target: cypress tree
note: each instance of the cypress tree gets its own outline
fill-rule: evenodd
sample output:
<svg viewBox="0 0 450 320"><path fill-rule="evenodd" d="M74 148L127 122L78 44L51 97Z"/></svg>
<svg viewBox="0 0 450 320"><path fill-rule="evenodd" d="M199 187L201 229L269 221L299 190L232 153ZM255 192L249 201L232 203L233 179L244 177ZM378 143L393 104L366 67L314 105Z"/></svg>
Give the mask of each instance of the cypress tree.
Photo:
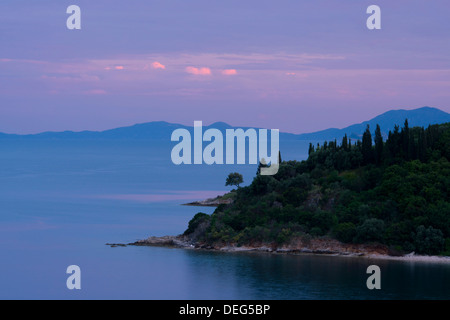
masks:
<svg viewBox="0 0 450 320"><path fill-rule="evenodd" d="M423 132L422 135L422 139L421 156L421 161L425 162L427 159L428 140L428 137L427 130L426 130L422 127Z"/></svg>
<svg viewBox="0 0 450 320"><path fill-rule="evenodd" d="M310 154L314 152L314 147L311 142L310 144L309 142L309 146L308 155L312 155Z"/></svg>
<svg viewBox="0 0 450 320"><path fill-rule="evenodd" d="M364 164L368 164L373 162L372 138L370 131L369 125L367 125L367 127L363 135L362 140L362 148L361 150L363 158L363 162Z"/></svg>
<svg viewBox="0 0 450 320"><path fill-rule="evenodd" d="M396 125L394 127L394 131L391 136L390 139L392 141L390 144L390 150L391 154L394 159L397 158L399 152L397 151L401 150L401 145L399 127L400 126Z"/></svg>
<svg viewBox="0 0 450 320"><path fill-rule="evenodd" d="M345 134L342 140L341 146L343 150L347 151L348 149L348 139L346 134Z"/></svg>
<svg viewBox="0 0 450 320"><path fill-rule="evenodd" d="M383 138L382 138L380 126L377 124L375 132L375 155L376 163L379 164L381 163L383 151Z"/></svg>
<svg viewBox="0 0 450 320"><path fill-rule="evenodd" d="M409 160L411 155L410 152L410 133L408 121L409 120L405 119L404 126L402 129L401 134L401 142L402 146L403 154L404 159Z"/></svg>

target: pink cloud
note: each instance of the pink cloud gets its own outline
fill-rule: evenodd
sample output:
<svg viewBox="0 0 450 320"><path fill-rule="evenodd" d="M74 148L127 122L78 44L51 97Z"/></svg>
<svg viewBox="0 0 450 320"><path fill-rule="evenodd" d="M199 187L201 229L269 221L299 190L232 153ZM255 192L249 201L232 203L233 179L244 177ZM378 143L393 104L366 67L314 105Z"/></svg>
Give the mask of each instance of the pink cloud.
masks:
<svg viewBox="0 0 450 320"><path fill-rule="evenodd" d="M99 76L94 75L84 74L74 74L76 75L68 74L61 74L49 75L45 74L40 77L40 79L51 81L62 82L95 82L100 80Z"/></svg>
<svg viewBox="0 0 450 320"><path fill-rule="evenodd" d="M91 90L85 91L84 94L91 95L103 95L108 93L104 90L100 89L93 89Z"/></svg>
<svg viewBox="0 0 450 320"><path fill-rule="evenodd" d="M165 65L162 64L156 61L152 63L152 67L155 69L164 69L166 68Z"/></svg>
<svg viewBox="0 0 450 320"><path fill-rule="evenodd" d="M195 75L211 75L211 71L210 68L204 68L206 67L201 68L197 68L189 66L189 67L186 68L186 72Z"/></svg>
<svg viewBox="0 0 450 320"><path fill-rule="evenodd" d="M123 70L124 68L124 66L115 66L115 69L118 70Z"/></svg>
<svg viewBox="0 0 450 320"><path fill-rule="evenodd" d="M237 73L238 72L234 69L225 69L227 70L223 70L222 73L224 75L236 75Z"/></svg>

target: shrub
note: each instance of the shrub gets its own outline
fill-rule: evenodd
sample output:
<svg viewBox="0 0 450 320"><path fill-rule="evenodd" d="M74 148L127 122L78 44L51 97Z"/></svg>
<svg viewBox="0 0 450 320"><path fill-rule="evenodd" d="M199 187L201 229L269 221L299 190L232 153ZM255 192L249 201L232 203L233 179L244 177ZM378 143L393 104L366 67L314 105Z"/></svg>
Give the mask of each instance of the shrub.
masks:
<svg viewBox="0 0 450 320"><path fill-rule="evenodd" d="M313 227L310 231L310 234L313 236L322 236L324 234L321 228L317 227Z"/></svg>
<svg viewBox="0 0 450 320"><path fill-rule="evenodd" d="M417 252L423 254L437 254L441 252L444 248L445 240L443 234L441 230L430 227L426 228L421 224L417 229L415 236L415 244Z"/></svg>
<svg viewBox="0 0 450 320"><path fill-rule="evenodd" d="M445 247L444 252L441 253L445 256L450 256L450 238L447 238L445 241Z"/></svg>
<svg viewBox="0 0 450 320"><path fill-rule="evenodd" d="M346 223L341 223L336 226L333 231L334 236L340 241L346 243L351 243L356 234L356 228L354 224L350 222L344 222Z"/></svg>
<svg viewBox="0 0 450 320"><path fill-rule="evenodd" d="M199 225L205 223L209 223L209 222L211 218L209 215L201 212L199 212L190 220L188 224L188 228L184 233L184 235L189 235L195 232Z"/></svg>
<svg viewBox="0 0 450 320"><path fill-rule="evenodd" d="M332 213L320 210L317 210L312 217L311 226L312 227L320 228L323 233L326 233L336 224L337 220L336 216Z"/></svg>
<svg viewBox="0 0 450 320"><path fill-rule="evenodd" d="M382 241L385 229L383 221L375 218L371 218L364 221L364 223L356 228L356 242Z"/></svg>
<svg viewBox="0 0 450 320"><path fill-rule="evenodd" d="M289 240L290 240L292 233L290 229L288 228L283 228L278 234L276 240L277 244L281 244L285 243Z"/></svg>

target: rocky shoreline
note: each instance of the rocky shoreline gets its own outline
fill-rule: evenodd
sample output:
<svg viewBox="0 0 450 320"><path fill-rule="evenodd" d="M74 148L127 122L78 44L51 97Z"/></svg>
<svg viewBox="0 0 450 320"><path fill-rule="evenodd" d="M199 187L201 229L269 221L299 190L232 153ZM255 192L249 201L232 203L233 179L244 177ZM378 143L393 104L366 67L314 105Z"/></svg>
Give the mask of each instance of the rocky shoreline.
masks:
<svg viewBox="0 0 450 320"><path fill-rule="evenodd" d="M345 244L333 239L321 238L305 240L299 239L295 239L287 245L280 246L276 246L272 244L258 244L242 246L232 245L213 245L199 242L195 242L184 236L180 235L178 236L173 236L151 237L131 243L126 244L114 243L107 243L110 247L141 246L146 246L167 247L200 250L209 250L227 252L264 252L274 254L292 254L296 255L305 254L311 254L335 256L362 257L376 259L384 259L406 261L437 262L450 263L450 257L416 255L412 253L405 255L393 255L386 246L375 244Z"/></svg>
<svg viewBox="0 0 450 320"><path fill-rule="evenodd" d="M228 205L226 204L231 204L233 200L231 199L223 199L220 197L215 197L217 198L212 198L200 201L197 201L189 203L184 204L182 205L189 206L201 206L216 207L222 204Z"/></svg>

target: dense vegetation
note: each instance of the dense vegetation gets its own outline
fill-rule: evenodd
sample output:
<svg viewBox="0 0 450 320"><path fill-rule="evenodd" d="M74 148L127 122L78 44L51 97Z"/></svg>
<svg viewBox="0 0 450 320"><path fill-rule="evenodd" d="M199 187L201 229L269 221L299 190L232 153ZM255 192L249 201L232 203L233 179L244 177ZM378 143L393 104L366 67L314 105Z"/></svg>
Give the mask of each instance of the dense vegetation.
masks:
<svg viewBox="0 0 450 320"><path fill-rule="evenodd" d="M449 200L450 180L450 123L430 126L426 128L410 128L407 121L401 129L396 126L384 142L378 125L373 138L368 126L361 140L353 143L345 136L340 143L333 141L316 146L310 145L308 159L304 161L286 161L281 163L278 173L271 177L257 174L250 186L237 188L233 205L220 205L211 216L199 212L190 222L185 234L207 243L233 243L240 245L258 242L282 244L290 241L292 237L331 237L347 243L382 243L400 253L413 252L424 254L441 254L450 255L450 204Z"/></svg>

